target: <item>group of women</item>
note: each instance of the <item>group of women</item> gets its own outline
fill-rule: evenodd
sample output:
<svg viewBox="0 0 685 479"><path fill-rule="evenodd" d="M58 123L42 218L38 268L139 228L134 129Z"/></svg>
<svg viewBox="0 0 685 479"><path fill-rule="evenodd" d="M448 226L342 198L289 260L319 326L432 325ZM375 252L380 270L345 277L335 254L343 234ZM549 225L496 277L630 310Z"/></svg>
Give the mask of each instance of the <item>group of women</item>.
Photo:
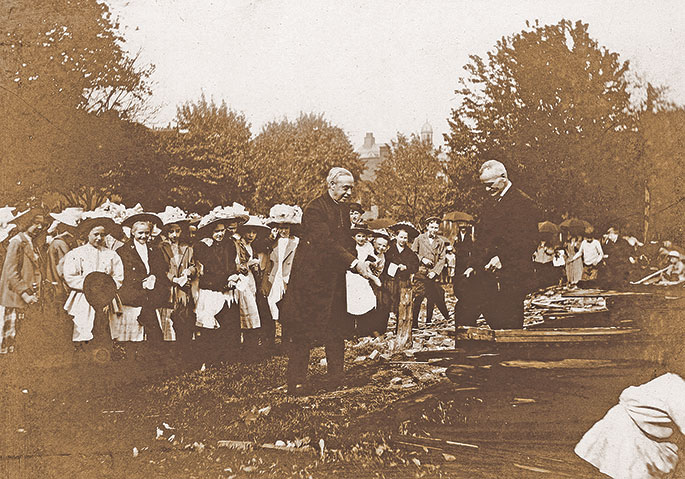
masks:
<svg viewBox="0 0 685 479"><path fill-rule="evenodd" d="M108 202L95 210L86 212L78 208L68 208L60 213L32 215L25 229L44 233L50 217L54 220L48 231L49 242L23 231L9 239L0 287L13 295L14 303L0 306L4 336L13 340L17 332L22 335L22 324L16 323L17 312L24 313L40 301L42 310L24 322L42 323L47 331L59 324L69 324L75 353L91 352L115 359L157 358L168 356L172 345L176 350L174 357L194 357L208 363L245 356L253 357L273 347L278 307L287 287L290 266L298 240L291 232L301 221L302 212L297 206L275 205L268 219L252 216L239 204L216 208L203 217L194 217L173 206L158 214L144 212L140 206L130 209ZM32 290L26 290L21 272L28 266L34 266L30 282ZM30 246L35 262L23 261ZM6 340L2 352L9 352L14 348ZM49 243L45 251L38 245Z"/></svg>

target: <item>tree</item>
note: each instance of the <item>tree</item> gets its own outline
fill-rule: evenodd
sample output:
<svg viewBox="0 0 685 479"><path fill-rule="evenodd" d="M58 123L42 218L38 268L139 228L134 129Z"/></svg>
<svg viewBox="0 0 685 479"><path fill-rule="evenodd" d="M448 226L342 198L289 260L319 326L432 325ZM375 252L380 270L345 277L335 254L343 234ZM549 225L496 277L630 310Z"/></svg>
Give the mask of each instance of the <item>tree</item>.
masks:
<svg viewBox="0 0 685 479"><path fill-rule="evenodd" d="M322 192L325 178L331 167L338 166L348 168L358 179L363 166L342 128L332 125L319 114L300 114L294 122L287 119L271 122L264 126L253 142L254 176L256 184L254 204L258 211L265 212L276 203L298 204L304 206Z"/></svg>
<svg viewBox="0 0 685 479"><path fill-rule="evenodd" d="M177 108L176 130L162 133L164 150L169 157L169 165L166 180L170 186L169 199L171 203L202 213L209 211L213 206L238 202L250 206L254 190L253 166L250 156L250 126L244 115L228 108L225 101L218 105L212 100L208 101L203 95L198 101L186 103Z"/></svg>
<svg viewBox="0 0 685 479"><path fill-rule="evenodd" d="M506 165L514 182L537 200L554 220L567 212L597 222L610 216L634 214L642 208L642 143L636 129L638 108L631 99L631 91L639 87L630 75L628 62L620 62L617 54L602 47L588 35L588 24L563 20L557 24L542 26L535 24L512 36L502 38L484 60L474 55L465 67L467 75L460 80L461 103L451 112L450 133L446 135L451 163L447 172L461 190L455 200L457 206L478 204L477 167L486 159L498 159Z"/></svg>
<svg viewBox="0 0 685 479"><path fill-rule="evenodd" d="M645 143L644 153L648 179L647 183L652 199L652 230L663 237L682 242L684 233L682 219L685 214L685 109L669 106L663 109L648 110L641 115L639 129Z"/></svg>
<svg viewBox="0 0 685 479"><path fill-rule="evenodd" d="M396 139L392 140L389 158L380 164L374 181L369 185L376 203L385 215L401 220L408 220L418 225L429 216L444 213L447 208L447 198L449 187L438 153L429 142L424 141L414 134L408 137L399 133Z"/></svg>

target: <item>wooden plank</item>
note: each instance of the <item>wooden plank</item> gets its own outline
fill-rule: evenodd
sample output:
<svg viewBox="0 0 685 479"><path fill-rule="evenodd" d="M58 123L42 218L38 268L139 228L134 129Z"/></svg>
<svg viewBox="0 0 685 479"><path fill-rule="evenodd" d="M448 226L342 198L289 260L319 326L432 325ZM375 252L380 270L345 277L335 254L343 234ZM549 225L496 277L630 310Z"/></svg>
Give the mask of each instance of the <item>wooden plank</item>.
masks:
<svg viewBox="0 0 685 479"><path fill-rule="evenodd" d="M470 331L457 331L457 340L476 341L486 341L500 343L529 343L580 342L604 341L610 338L626 336L638 333L640 330L636 328L615 328L597 327L595 328L569 328L548 330L544 329L520 330L488 330L484 328L468 328Z"/></svg>

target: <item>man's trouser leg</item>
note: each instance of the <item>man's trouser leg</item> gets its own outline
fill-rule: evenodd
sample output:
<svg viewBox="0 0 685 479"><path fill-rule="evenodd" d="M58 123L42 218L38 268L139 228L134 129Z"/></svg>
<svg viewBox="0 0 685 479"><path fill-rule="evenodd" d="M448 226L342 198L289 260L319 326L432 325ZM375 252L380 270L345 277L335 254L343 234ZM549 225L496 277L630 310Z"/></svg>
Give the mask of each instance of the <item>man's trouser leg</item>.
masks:
<svg viewBox="0 0 685 479"><path fill-rule="evenodd" d="M445 319L445 320L449 320L449 313L445 301L444 290L438 282L434 280L428 280L426 286L426 293L428 300L427 304L430 309L427 312L427 323L429 322L428 318L432 318L434 306L437 306L439 310Z"/></svg>
<svg viewBox="0 0 685 479"><path fill-rule="evenodd" d="M412 317L412 328L418 329L418 319L421 307L423 301L426 296L426 289L425 280L419 279L414 282L413 286L413 294Z"/></svg>
<svg viewBox="0 0 685 479"><path fill-rule="evenodd" d="M477 326L477 321L480 311L478 311L480 302L479 279L476 277L467 278L462 275L455 276L453 285L455 296L458 300L455 306L455 326Z"/></svg>
<svg viewBox="0 0 685 479"><path fill-rule="evenodd" d="M325 339L325 348L327 363L327 374L330 379L338 380L342 378L344 370L344 337L337 335L332 335Z"/></svg>
<svg viewBox="0 0 685 479"><path fill-rule="evenodd" d="M524 312L523 302L527 293L516 278L510 278L506 277L499 280L499 288L496 288L492 296L492 301L488 304L489 308L489 317L485 317L492 329L519 329L523 328Z"/></svg>
<svg viewBox="0 0 685 479"><path fill-rule="evenodd" d="M302 342L290 340L287 344L288 363L286 377L288 389L294 388L298 384L303 384L306 379L310 354L310 349L309 345Z"/></svg>

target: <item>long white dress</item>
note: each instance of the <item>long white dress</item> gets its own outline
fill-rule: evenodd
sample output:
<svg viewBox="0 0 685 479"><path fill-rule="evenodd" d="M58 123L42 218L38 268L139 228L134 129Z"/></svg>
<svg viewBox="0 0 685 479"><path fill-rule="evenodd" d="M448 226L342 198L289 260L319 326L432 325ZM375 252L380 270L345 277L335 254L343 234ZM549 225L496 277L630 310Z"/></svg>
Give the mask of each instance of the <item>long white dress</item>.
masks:
<svg viewBox="0 0 685 479"><path fill-rule="evenodd" d="M92 272L104 272L113 278L118 289L121 285L124 277L124 270L122 261L116 252L106 248L97 248L89 244L85 244L70 251L65 255L63 267L64 280L71 290L64 307L68 314L72 316L74 324L72 341L88 341L93 339L92 331L95 318L95 311L87 301L83 291L83 283L86 276ZM115 302L107 311L111 317L116 311L117 307Z"/></svg>
<svg viewBox="0 0 685 479"><path fill-rule="evenodd" d="M575 448L576 454L599 469L603 473L615 479L647 479L664 477L675 469L678 461L678 448L672 441L676 435L681 435L685 429L685 380L676 374L667 373L639 386L630 386L621 393L618 404L609 410L605 416L588 430Z"/></svg>

